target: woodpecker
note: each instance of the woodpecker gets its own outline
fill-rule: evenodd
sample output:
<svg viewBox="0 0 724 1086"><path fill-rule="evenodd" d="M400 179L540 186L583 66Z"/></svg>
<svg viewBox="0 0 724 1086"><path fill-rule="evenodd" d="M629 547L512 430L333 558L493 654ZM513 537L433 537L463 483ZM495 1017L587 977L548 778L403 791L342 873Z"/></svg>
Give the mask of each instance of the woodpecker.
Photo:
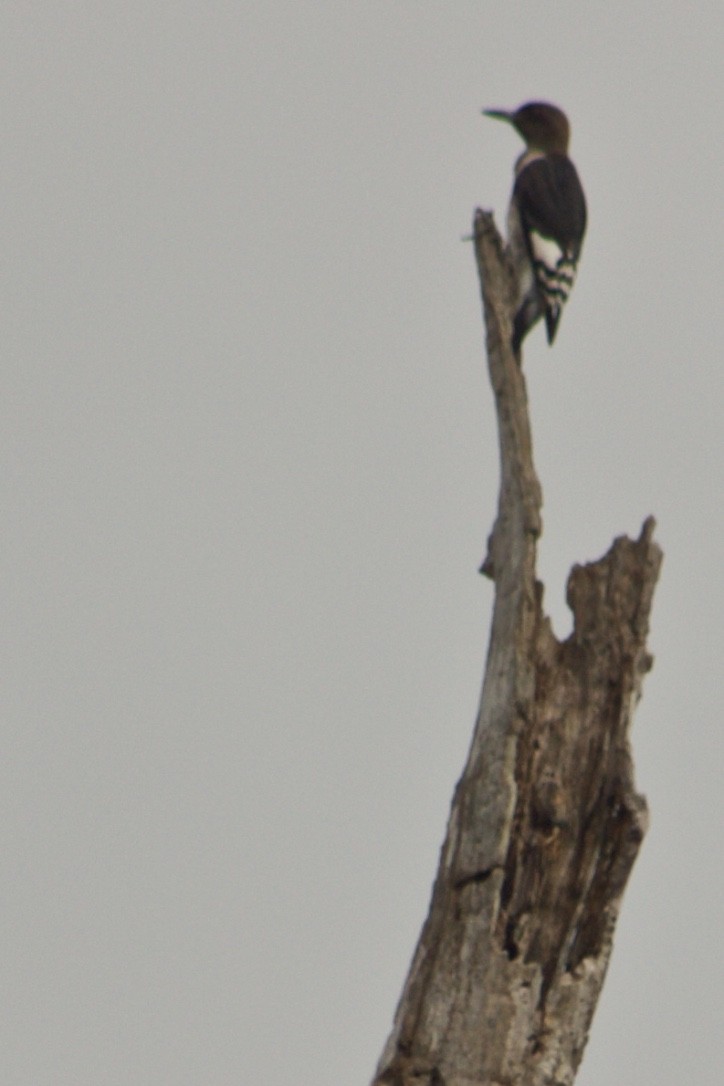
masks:
<svg viewBox="0 0 724 1086"><path fill-rule="evenodd" d="M484 110L484 115L510 123L525 141L526 149L515 162L515 179L508 217L508 241L517 279L518 294L512 341L513 350L518 356L523 339L538 320L544 315L549 345L553 343L563 307L572 289L586 225L586 205L584 193L576 169L567 154L570 136L569 121L561 109L547 102L528 102L514 111Z"/></svg>

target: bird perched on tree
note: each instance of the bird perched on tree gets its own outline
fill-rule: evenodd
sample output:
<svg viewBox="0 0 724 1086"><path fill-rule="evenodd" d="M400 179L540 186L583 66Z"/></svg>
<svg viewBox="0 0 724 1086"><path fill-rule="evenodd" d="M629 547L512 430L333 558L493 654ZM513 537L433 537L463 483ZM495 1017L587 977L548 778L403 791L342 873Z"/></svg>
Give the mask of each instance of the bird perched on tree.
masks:
<svg viewBox="0 0 724 1086"><path fill-rule="evenodd" d="M523 338L537 321L544 315L549 345L553 343L561 313L573 285L586 225L586 206L584 193L576 170L567 154L571 129L566 115L556 106L543 102L530 102L513 111L484 110L484 115L509 122L523 138L527 147L515 163L515 180L508 216L509 246L517 278L518 293L512 343L515 354L519 354Z"/></svg>

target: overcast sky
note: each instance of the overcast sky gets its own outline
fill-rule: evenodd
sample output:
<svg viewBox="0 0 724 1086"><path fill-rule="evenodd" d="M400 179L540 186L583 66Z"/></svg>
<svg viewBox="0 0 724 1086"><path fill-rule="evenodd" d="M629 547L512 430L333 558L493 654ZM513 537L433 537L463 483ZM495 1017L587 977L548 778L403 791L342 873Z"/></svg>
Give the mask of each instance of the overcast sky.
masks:
<svg viewBox="0 0 724 1086"><path fill-rule="evenodd" d="M719 1086L723 1056L721 717L723 476L722 438L722 3L341 3L27 0L2 13L2 395L3 621L0 1078L4 1086L346 1086L370 1081L426 911L454 785L463 766L477 708L491 611L492 586L476 574L497 504L497 447L472 246L462 241L478 203L504 219L518 137L479 113L538 97L560 103L573 121L572 151L589 199L589 227L579 277L552 350L539 327L524 351L536 458L545 504L539 567L557 633L568 633L564 580L572 563L595 558L652 512L666 560L654 605L650 647L656 658L633 729L638 785L649 799L653 822L627 890L610 971L578 1082L583 1086Z"/></svg>

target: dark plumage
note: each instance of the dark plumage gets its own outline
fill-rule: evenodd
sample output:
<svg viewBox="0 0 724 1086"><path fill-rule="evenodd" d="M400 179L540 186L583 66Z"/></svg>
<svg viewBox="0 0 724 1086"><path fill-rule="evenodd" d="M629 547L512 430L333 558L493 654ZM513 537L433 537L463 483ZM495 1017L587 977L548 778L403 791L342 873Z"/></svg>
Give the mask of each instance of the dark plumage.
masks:
<svg viewBox="0 0 724 1086"><path fill-rule="evenodd" d="M485 111L487 115L502 119L513 125L526 142L526 149L516 162L516 175L508 218L509 245L518 280L518 303L514 321L513 348L518 355L524 337L541 317L545 316L548 343L553 343L563 307L572 289L586 225L586 201L577 172L567 153L570 132L568 120L561 110L547 103L536 102L526 104L514 112Z"/></svg>

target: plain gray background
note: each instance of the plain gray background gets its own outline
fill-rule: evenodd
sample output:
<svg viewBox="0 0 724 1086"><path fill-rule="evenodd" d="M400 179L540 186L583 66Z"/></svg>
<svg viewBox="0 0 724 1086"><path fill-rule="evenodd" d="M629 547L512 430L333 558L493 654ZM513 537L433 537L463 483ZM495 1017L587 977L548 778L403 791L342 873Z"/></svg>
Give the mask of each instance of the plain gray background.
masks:
<svg viewBox="0 0 724 1086"><path fill-rule="evenodd" d="M722 7L719 2L391 3L26 2L2 14L2 631L2 1071L2 1086L133 1084L353 1086L371 1078L426 909L453 788L463 764L477 707L491 608L491 585L476 574L497 502L497 448L472 247L462 241L478 203L504 216L519 139L478 112L546 97L567 109L591 215L580 275L552 350L539 327L525 350L537 466L546 498L539 567L557 632L566 634L565 574L655 513L665 557L649 644L656 657L634 728L638 785L649 798L653 823L626 895L611 969L579 1080L581 1086L714 1086L722 1080L721 848L722 460Z"/></svg>

